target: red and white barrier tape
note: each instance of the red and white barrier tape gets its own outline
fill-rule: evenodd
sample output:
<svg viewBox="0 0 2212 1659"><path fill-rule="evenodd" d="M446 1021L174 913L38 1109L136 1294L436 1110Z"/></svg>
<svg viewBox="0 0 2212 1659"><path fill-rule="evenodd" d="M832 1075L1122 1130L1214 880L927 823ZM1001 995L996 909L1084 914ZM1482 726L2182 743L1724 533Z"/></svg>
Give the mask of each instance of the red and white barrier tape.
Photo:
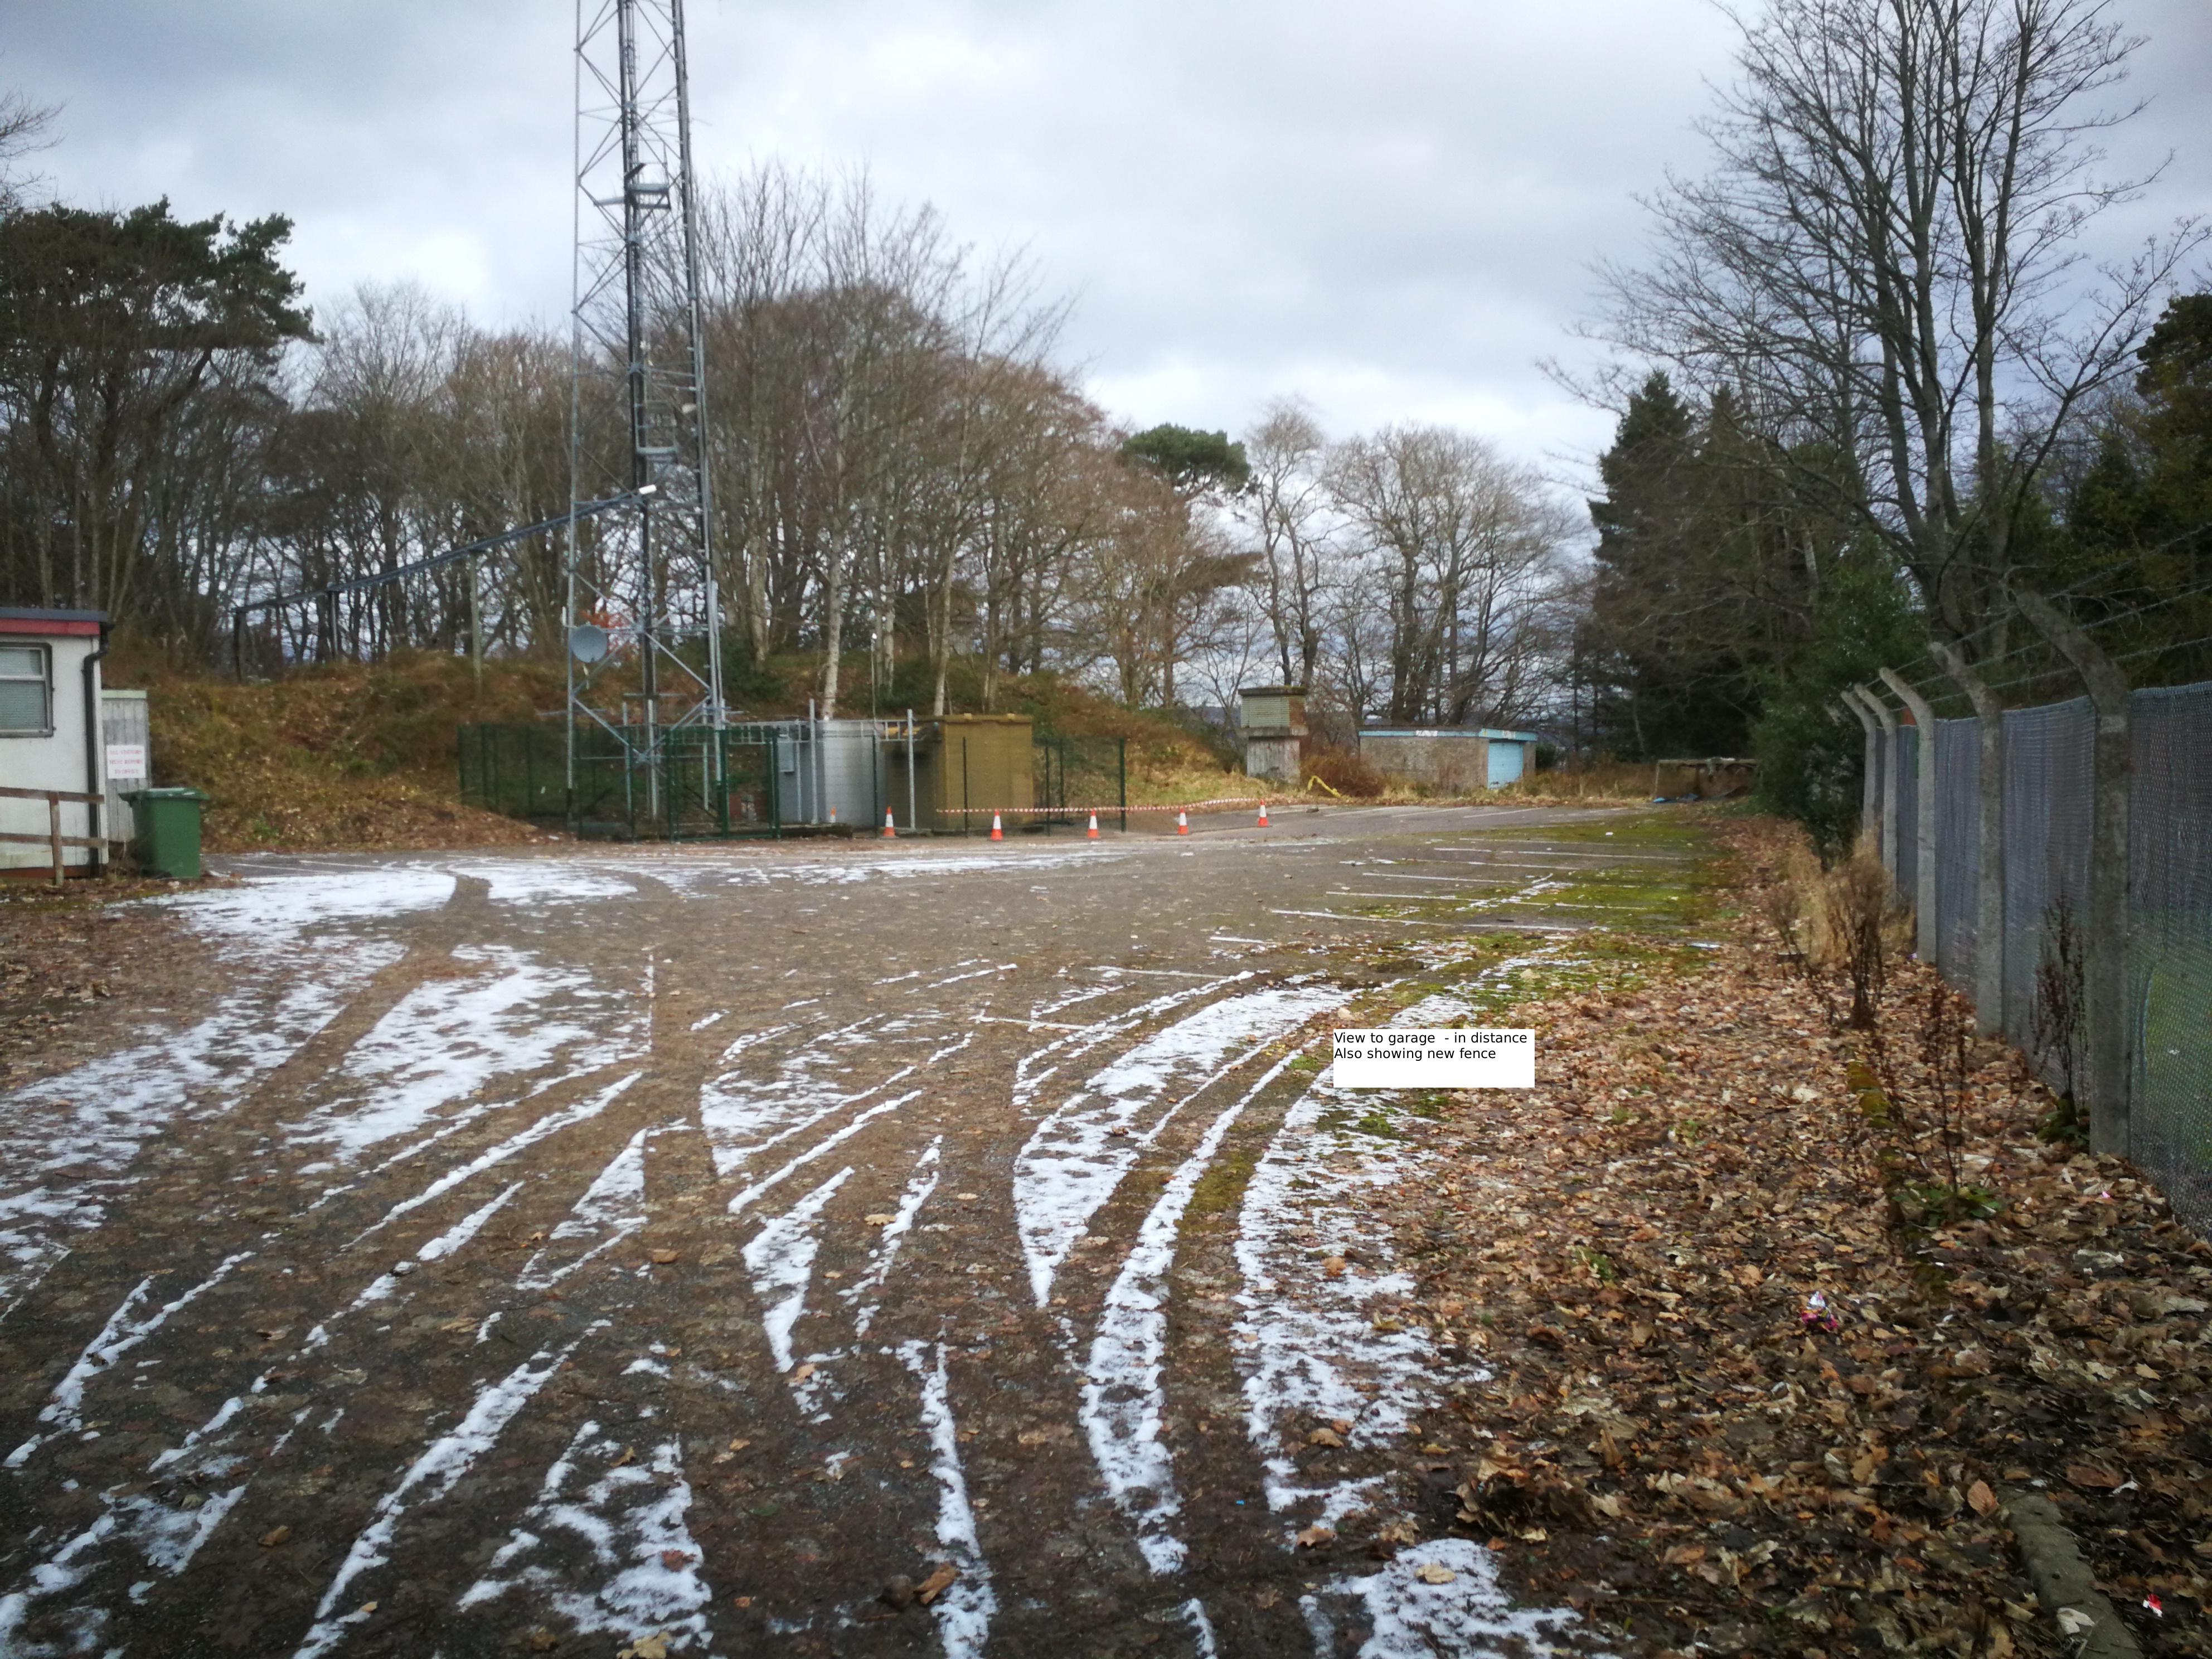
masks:
<svg viewBox="0 0 2212 1659"><path fill-rule="evenodd" d="M1283 797L1252 797L1167 805L1075 806L1036 806L1023 808L1006 806L953 808L947 806L936 809L945 816L1000 814L1008 816L1055 814L1079 816L1095 813L1102 817L1122 813L1163 812L1197 812L1208 810L1242 807L1255 808L1272 801L1287 805Z"/></svg>

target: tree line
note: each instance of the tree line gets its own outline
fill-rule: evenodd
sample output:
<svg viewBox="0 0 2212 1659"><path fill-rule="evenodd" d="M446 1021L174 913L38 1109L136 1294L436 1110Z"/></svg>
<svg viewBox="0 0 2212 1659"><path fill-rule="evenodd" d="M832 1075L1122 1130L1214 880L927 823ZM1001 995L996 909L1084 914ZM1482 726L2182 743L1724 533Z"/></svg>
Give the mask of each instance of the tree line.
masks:
<svg viewBox="0 0 2212 1659"><path fill-rule="evenodd" d="M1411 422L1334 436L1296 399L1270 404L1238 434L1117 423L1060 357L1065 311L1019 260L981 258L932 210L884 204L866 181L763 167L713 186L700 204L714 545L737 702L805 677L822 705L993 706L1006 678L1049 671L1083 678L1132 706L1224 705L1255 679L1307 684L1324 730L1364 720L1545 726L1577 750L1640 757L1755 752L1774 805L1841 822L1857 743L1836 691L1900 663L1952 713L2069 694L2065 661L2029 617L2048 598L2145 682L2207 671L2212 329L2202 225L2185 221L2118 260L2091 258L2089 234L2156 183L2109 174L2097 143L2134 112L2113 94L2138 47L2097 0L1769 0L1739 14L1735 64L1703 125L1711 159L1648 200L1646 256L1595 267L1595 373L1559 378L1618 418L1584 505L1474 434ZM565 329L487 329L412 288L371 286L315 313L283 264L285 221L180 222L165 204L110 213L45 200L20 171L46 118L19 97L0 107L0 591L16 602L96 605L182 659L223 664L233 604L356 578L566 508L570 383ZM276 615L258 661L469 642L469 572L450 567L323 616ZM562 549L548 537L503 550L478 594L483 642L495 653L558 653Z"/></svg>
<svg viewBox="0 0 2212 1659"><path fill-rule="evenodd" d="M1839 690L1899 669L1948 714L1981 714L2077 695L2083 684L2057 635L2074 629L2142 685L2211 675L2212 319L2202 223L2185 218L2117 259L2092 257L2092 232L2157 183L2108 172L2099 141L2141 107L2113 98L2141 42L2098 0L1770 0L1737 21L1736 66L1703 124L1710 165L1668 181L1648 203L1649 256L1597 266L1600 305L1579 332L1601 348L1595 375L1561 378L1619 415L1592 514L1598 535L1571 673L1587 742L1629 754L1757 753L1769 799L1840 837L1854 814L1858 729L1834 710Z"/></svg>
<svg viewBox="0 0 2212 1659"><path fill-rule="evenodd" d="M994 704L1006 678L1049 672L1080 677L1133 707L1227 702L1247 678L1310 681L1336 718L1528 719L1556 681L1575 519L1543 480L1465 433L1408 426L1331 444L1301 407L1272 409L1244 440L1170 425L1134 432L1102 410L1057 356L1065 311L1018 259L979 259L933 210L884 204L865 177L817 177L767 165L711 187L698 204L714 541L733 702L773 697L802 671L820 706ZM0 588L12 603L96 608L180 661L228 665L234 605L345 583L566 511L570 494L571 362L566 328L486 328L414 286L370 284L317 312L284 264L288 221L179 220L167 203L112 211L38 199L20 178L0 200ZM356 595L255 612L250 641L254 667L430 647L549 654L562 649L563 548L553 533ZM8 148L20 157L45 117L17 98Z"/></svg>

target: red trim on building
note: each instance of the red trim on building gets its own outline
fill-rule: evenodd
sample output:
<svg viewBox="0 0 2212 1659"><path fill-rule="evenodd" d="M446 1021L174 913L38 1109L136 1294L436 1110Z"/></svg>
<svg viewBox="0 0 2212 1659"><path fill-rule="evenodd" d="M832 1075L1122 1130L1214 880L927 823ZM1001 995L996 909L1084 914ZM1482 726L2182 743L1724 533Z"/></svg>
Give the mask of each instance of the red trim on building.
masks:
<svg viewBox="0 0 2212 1659"><path fill-rule="evenodd" d="M29 635L44 636L96 636L101 632L101 624L96 622L66 619L20 618L0 619L0 636Z"/></svg>

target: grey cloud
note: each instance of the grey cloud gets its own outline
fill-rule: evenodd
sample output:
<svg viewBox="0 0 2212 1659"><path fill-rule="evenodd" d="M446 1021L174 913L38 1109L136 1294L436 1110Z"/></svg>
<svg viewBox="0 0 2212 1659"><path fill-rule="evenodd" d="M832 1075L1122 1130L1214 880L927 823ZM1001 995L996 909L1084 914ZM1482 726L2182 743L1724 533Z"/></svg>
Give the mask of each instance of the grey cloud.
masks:
<svg viewBox="0 0 2212 1659"><path fill-rule="evenodd" d="M959 235L988 247L1025 246L1047 286L1079 298L1067 343L1108 404L1129 417L1237 427L1267 394L1304 388L1339 430L1402 416L1460 420L1532 459L1601 444L1607 422L1564 398L1534 369L1586 301L1589 258L1633 252L1642 230L1632 197L1699 155L1691 124L1728 66L1726 27L1705 0L1587 0L1544 6L1493 0L1080 4L1018 0L690 0L697 151L710 173L773 155L805 166L869 167L887 196L936 202ZM325 306L360 279L413 276L489 319L558 316L568 291L569 6L506 0L455 4L277 0L85 0L64 7L13 1L0 45L0 80L68 106L48 170L69 195L119 202L170 193L185 211L292 214L299 265ZM2115 250L2179 213L2212 206L2212 21L2200 0L2138 0L2127 15L2152 40L2132 88L2156 102L2114 145L2116 167L2179 152L2160 191L2111 228Z"/></svg>

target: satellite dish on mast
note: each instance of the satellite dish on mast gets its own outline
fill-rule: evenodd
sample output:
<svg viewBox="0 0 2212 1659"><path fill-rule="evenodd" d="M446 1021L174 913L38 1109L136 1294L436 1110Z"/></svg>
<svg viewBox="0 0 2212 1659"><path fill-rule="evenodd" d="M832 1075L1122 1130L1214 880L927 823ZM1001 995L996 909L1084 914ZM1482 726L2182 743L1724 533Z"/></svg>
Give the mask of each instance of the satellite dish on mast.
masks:
<svg viewBox="0 0 2212 1659"><path fill-rule="evenodd" d="M607 656L610 641L607 630L595 625L585 624L573 627L568 633L568 647L571 656L579 662L588 665L599 663Z"/></svg>

